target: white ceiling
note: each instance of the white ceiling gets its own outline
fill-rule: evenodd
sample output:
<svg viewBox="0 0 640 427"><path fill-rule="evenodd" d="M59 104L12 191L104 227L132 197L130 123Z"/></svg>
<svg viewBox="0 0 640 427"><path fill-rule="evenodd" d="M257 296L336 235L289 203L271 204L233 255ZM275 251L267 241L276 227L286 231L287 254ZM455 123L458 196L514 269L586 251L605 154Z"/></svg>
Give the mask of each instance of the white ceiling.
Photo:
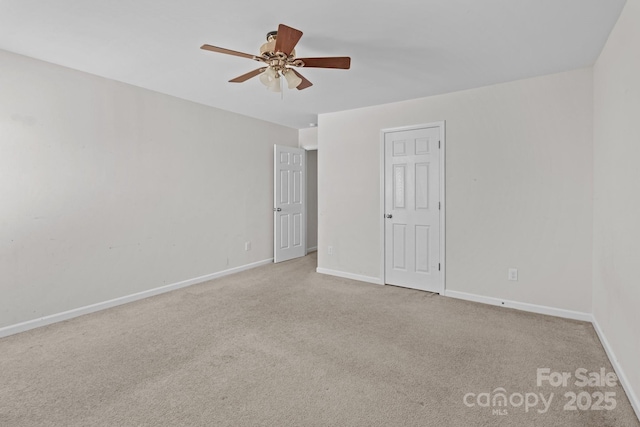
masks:
<svg viewBox="0 0 640 427"><path fill-rule="evenodd" d="M317 114L405 100L584 67L594 64L626 0L360 0L279 0L207 0L0 0L0 49L17 53L212 106L296 128L304 128L317 121ZM304 69L300 71L315 85L302 91L286 90L282 95L266 91L257 78L241 84L231 84L228 80L258 67L258 63L247 59L203 51L200 46L206 43L256 55L268 31L276 29L280 22L305 32L296 49L298 57L331 56L352 56L351 70Z"/></svg>

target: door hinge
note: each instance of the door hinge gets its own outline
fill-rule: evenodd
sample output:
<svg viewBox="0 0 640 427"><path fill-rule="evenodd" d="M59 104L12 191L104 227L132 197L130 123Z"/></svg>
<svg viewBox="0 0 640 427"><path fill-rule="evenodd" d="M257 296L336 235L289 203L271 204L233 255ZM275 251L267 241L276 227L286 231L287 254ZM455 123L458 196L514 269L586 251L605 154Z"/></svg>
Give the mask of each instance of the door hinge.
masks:
<svg viewBox="0 0 640 427"><path fill-rule="evenodd" d="M440 150L441 146L441 141L439 141L438 143L438 147Z"/></svg>
<svg viewBox="0 0 640 427"><path fill-rule="evenodd" d="M438 268L439 266L438 270L439 268L439 272L441 269L441 265L439 262Z"/></svg>
<svg viewBox="0 0 640 427"><path fill-rule="evenodd" d="M441 202L439 202L439 210L441 210Z"/></svg>

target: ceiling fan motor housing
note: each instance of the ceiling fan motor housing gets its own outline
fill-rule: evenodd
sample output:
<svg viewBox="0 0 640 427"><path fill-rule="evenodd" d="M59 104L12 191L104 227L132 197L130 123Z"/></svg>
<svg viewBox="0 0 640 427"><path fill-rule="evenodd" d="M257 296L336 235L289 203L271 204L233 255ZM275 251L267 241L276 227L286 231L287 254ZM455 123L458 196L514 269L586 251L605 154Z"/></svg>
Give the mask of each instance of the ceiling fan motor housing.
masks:
<svg viewBox="0 0 640 427"><path fill-rule="evenodd" d="M268 41L275 40L277 36L278 31L271 31L267 33L266 40Z"/></svg>

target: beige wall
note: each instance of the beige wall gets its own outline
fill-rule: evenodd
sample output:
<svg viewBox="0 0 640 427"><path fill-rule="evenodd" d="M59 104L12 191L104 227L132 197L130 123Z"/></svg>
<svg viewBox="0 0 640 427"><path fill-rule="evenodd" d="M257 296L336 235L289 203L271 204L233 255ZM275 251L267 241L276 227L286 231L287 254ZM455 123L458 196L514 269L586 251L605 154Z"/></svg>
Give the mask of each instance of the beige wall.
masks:
<svg viewBox="0 0 640 427"><path fill-rule="evenodd" d="M304 148L308 150L312 150L317 149L318 145L318 130L317 126L312 128L305 128L299 130L299 147Z"/></svg>
<svg viewBox="0 0 640 427"><path fill-rule="evenodd" d="M640 304L640 59L638 48L640 44L640 0L629 0L594 68L594 146L595 180L594 203L594 277L593 310L594 316L627 377L627 392L634 395L636 410L640 416L640 333L638 329Z"/></svg>
<svg viewBox="0 0 640 427"><path fill-rule="evenodd" d="M298 146L298 131L119 83L6 52L0 51L0 280L0 327L9 325L252 263L273 257L272 203L273 143ZM252 250L245 252L244 241L252 241Z"/></svg>
<svg viewBox="0 0 640 427"><path fill-rule="evenodd" d="M319 242L318 265L322 269L377 279L381 278L380 129L446 120L446 222L447 289L478 295L589 313L591 309L593 101L591 68L575 71L398 103L320 115L318 129L319 155ZM508 267L519 268L519 282L507 281ZM334 255L327 255L327 246L333 246Z"/></svg>

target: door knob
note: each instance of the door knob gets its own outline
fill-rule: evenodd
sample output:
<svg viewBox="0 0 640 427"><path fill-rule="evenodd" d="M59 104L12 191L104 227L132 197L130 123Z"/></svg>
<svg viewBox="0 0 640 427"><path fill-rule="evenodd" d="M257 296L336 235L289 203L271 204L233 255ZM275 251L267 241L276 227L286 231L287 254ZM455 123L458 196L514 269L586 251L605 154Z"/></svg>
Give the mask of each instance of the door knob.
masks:
<svg viewBox="0 0 640 427"><path fill-rule="evenodd" d="M280 212L282 209L279 207L277 208L272 209L277 212Z"/></svg>
<svg viewBox="0 0 640 427"><path fill-rule="evenodd" d="M385 218L389 218L388 219L392 218L392 214L385 214Z"/></svg>

